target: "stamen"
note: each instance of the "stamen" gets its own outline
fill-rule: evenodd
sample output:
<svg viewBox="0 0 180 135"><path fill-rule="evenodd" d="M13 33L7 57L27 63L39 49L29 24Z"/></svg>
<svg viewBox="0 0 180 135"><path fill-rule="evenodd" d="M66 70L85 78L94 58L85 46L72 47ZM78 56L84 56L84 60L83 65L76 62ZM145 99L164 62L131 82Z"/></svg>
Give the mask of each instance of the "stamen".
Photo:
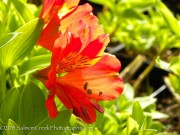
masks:
<svg viewBox="0 0 180 135"><path fill-rule="evenodd" d="M80 116L80 113L77 108L73 107L73 114L78 117Z"/></svg>
<svg viewBox="0 0 180 135"><path fill-rule="evenodd" d="M84 116L87 120L90 120L90 118L86 109L87 108L85 108L82 106L80 106L80 108Z"/></svg>
<svg viewBox="0 0 180 135"><path fill-rule="evenodd" d="M99 98L103 93L104 92L99 92Z"/></svg>
<svg viewBox="0 0 180 135"><path fill-rule="evenodd" d="M95 109L101 113L104 113L104 109L96 102L91 102L93 106L94 108L95 106Z"/></svg>

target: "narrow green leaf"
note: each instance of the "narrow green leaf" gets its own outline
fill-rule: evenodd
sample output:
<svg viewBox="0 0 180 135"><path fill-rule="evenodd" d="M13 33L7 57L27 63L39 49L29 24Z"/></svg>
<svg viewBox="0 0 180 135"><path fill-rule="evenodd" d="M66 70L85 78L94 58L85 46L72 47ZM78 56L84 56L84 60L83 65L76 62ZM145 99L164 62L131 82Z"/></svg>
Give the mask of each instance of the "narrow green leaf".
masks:
<svg viewBox="0 0 180 135"><path fill-rule="evenodd" d="M11 0L14 6L20 15L21 15L25 22L29 22L30 20L34 19L34 18L33 14L29 11L26 5L26 4L21 1L13 0Z"/></svg>
<svg viewBox="0 0 180 135"><path fill-rule="evenodd" d="M139 134L137 135L155 135L156 131L157 130L151 129L145 129L147 130L139 131Z"/></svg>
<svg viewBox="0 0 180 135"><path fill-rule="evenodd" d="M153 111L152 113L151 111L152 118L155 119L167 119L169 116L168 115L157 111Z"/></svg>
<svg viewBox="0 0 180 135"><path fill-rule="evenodd" d="M41 55L33 57L32 57L28 60L24 62L23 63L20 68L19 70L19 74L20 76L28 74L36 71L42 68L49 66L51 57L51 54L46 54L48 55Z"/></svg>
<svg viewBox="0 0 180 135"><path fill-rule="evenodd" d="M141 126L143 123L144 119L144 115L143 110L140 105L138 101L136 101L133 105L132 114L132 118Z"/></svg>
<svg viewBox="0 0 180 135"><path fill-rule="evenodd" d="M55 119L49 118L49 117L45 119L40 123L36 126L36 130L32 130L28 135L63 135L67 130L71 130L71 127L66 126L69 124L69 123L71 115L71 111L69 110L62 110L64 111L60 111L58 115Z"/></svg>
<svg viewBox="0 0 180 135"><path fill-rule="evenodd" d="M134 98L134 94L135 95L133 86L128 83L125 83L123 94L125 95L128 100L132 100Z"/></svg>
<svg viewBox="0 0 180 135"><path fill-rule="evenodd" d="M159 121L153 121L153 123L152 123L150 128L156 130L157 130L158 134L159 133L164 131L164 127L163 123L162 123Z"/></svg>
<svg viewBox="0 0 180 135"><path fill-rule="evenodd" d="M126 135L129 135L133 132L137 131L139 127L138 123L132 118L130 117L128 117L127 122L127 127L125 128L126 132Z"/></svg>
<svg viewBox="0 0 180 135"><path fill-rule="evenodd" d="M180 88L179 90L180 86L180 76L175 75L173 74L169 74L168 77L169 80L167 80L171 82L170 83L172 87L174 90L172 90L172 93L176 95L176 96L180 96Z"/></svg>
<svg viewBox="0 0 180 135"><path fill-rule="evenodd" d="M47 117L47 111L45 105L45 98L42 92L33 82L29 82L25 87L21 95L20 104L20 110L19 112L20 116L20 120L21 126L31 127L35 126L45 118ZM29 132L28 130L25 132Z"/></svg>
<svg viewBox="0 0 180 135"><path fill-rule="evenodd" d="M9 119L8 121L8 125L7 125L9 129L7 131L7 135L23 135L23 133L20 129L20 128L13 120Z"/></svg>
<svg viewBox="0 0 180 135"><path fill-rule="evenodd" d="M180 36L180 27L177 20L173 15L171 11L160 1L157 0L156 5L164 19L173 32L179 36Z"/></svg>
<svg viewBox="0 0 180 135"><path fill-rule="evenodd" d="M168 71L169 69L170 64L160 59L160 58L159 56L156 60L157 65L161 68Z"/></svg>
<svg viewBox="0 0 180 135"><path fill-rule="evenodd" d="M102 135L102 134L97 128L90 130L89 130L87 126L87 130L85 127L80 133L77 134L80 135Z"/></svg>
<svg viewBox="0 0 180 135"><path fill-rule="evenodd" d="M20 33L22 33L15 38L15 39L10 42L5 46L2 49L1 47L2 51L3 62L2 62L5 67L8 67L16 64L21 61L29 54L36 43L38 39L42 29L43 25L43 21L40 19L34 19L21 27L15 32Z"/></svg>
<svg viewBox="0 0 180 135"><path fill-rule="evenodd" d="M114 4L113 0L105 0L107 1L99 0L88 0L94 3L99 4L103 6L105 6L111 9L112 10L114 10L114 6L115 2Z"/></svg>
<svg viewBox="0 0 180 135"><path fill-rule="evenodd" d="M174 57L171 62L170 65L170 67L169 67L172 72L179 76L180 76L180 65L179 67L180 63L180 58L176 57Z"/></svg>
<svg viewBox="0 0 180 135"><path fill-rule="evenodd" d="M141 97L135 98L135 101L138 101L140 104L142 109L144 109L149 106L154 104L156 101L156 99L150 96L146 96L148 97Z"/></svg>
<svg viewBox="0 0 180 135"><path fill-rule="evenodd" d="M12 88L12 89L8 91L1 105L0 112L0 116L3 121L6 122L9 120L7 119L13 119L15 121L19 120L18 119L19 110L18 107L19 109L19 104L20 96L19 92L16 88Z"/></svg>
<svg viewBox="0 0 180 135"><path fill-rule="evenodd" d="M153 6L155 2L155 0L145 0L147 1L139 0L134 0L136 1L132 0L128 0L128 2L131 6L131 8L136 8L141 10L144 9L148 8Z"/></svg>
<svg viewBox="0 0 180 135"><path fill-rule="evenodd" d="M2 22L0 20L0 37L5 34L5 28Z"/></svg>
<svg viewBox="0 0 180 135"><path fill-rule="evenodd" d="M20 34L15 32L13 33L9 33L4 35L0 37L0 48L1 48L6 45L10 42L14 40L14 39Z"/></svg>

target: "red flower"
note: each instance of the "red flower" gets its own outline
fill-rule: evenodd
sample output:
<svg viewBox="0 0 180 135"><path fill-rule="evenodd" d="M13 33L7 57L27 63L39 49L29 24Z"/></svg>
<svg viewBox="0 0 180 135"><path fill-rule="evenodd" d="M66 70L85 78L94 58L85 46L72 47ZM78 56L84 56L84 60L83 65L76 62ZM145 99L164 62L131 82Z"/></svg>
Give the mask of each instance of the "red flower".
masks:
<svg viewBox="0 0 180 135"><path fill-rule="evenodd" d="M94 27L98 25L98 21L96 17L92 14L92 7L88 4L86 4L79 6L76 5L79 3L79 0L45 0L43 6L41 13L39 17L44 19L44 28L38 41L38 44L51 51L53 50L54 41L58 38L60 34L64 33L71 23L81 20L88 26L90 27L92 26ZM75 29L77 28L73 28L71 29Z"/></svg>
<svg viewBox="0 0 180 135"><path fill-rule="evenodd" d="M118 74L121 66L119 61L112 55L104 54L104 50L109 40L108 36L103 33L102 29L96 26L88 27L83 21L79 20L69 25L69 26L65 32L59 36L59 38L55 41L53 50L52 51L52 55L51 66L37 73L37 77L43 82L45 83L49 91L49 94L46 103L47 108L49 112L49 116L53 118L57 116L58 112L55 104L54 97L57 96L66 107L73 110L73 114L80 118L87 123L91 123L95 122L96 118L96 114L95 110L103 113L103 110L98 103L98 101L103 100L111 100L117 98L121 93L123 89L123 83L121 79ZM93 35L94 30L98 34Z"/></svg>

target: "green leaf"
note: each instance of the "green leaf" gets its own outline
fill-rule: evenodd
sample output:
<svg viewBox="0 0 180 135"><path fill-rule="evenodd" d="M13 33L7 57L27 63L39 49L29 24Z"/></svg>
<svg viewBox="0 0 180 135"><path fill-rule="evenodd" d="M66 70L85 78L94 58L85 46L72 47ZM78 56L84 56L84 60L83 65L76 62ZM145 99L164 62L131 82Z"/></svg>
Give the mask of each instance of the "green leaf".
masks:
<svg viewBox="0 0 180 135"><path fill-rule="evenodd" d="M145 129L147 130L139 131L139 134L137 135L155 135L156 131L157 130L151 129Z"/></svg>
<svg viewBox="0 0 180 135"><path fill-rule="evenodd" d="M47 117L47 111L45 105L45 98L42 92L33 82L29 82L25 87L22 93L20 101L20 113L19 111L20 116L20 120L21 126L23 125L27 127L31 127L35 126L40 122Z"/></svg>
<svg viewBox="0 0 180 135"><path fill-rule="evenodd" d="M22 33L15 38L15 39L10 42L5 46L2 49L1 47L2 53L2 60L3 66L8 67L16 64L21 61L29 54L36 43L36 42L38 39L42 29L43 25L43 21L40 19L34 19L21 27L15 32L20 33Z"/></svg>
<svg viewBox="0 0 180 135"><path fill-rule="evenodd" d="M144 115L143 110L140 105L138 101L136 101L133 105L132 114L132 118L141 126L142 126L144 119Z"/></svg>
<svg viewBox="0 0 180 135"><path fill-rule="evenodd" d="M151 126L151 129L153 129L157 130L158 133L164 131L164 127L163 123L162 123L159 121L154 121Z"/></svg>
<svg viewBox="0 0 180 135"><path fill-rule="evenodd" d="M0 112L0 116L3 121L6 122L9 120L7 119L13 119L15 121L19 120L18 119L19 110L18 107L19 109L19 104L20 96L19 92L16 88L12 88L12 89L8 91L1 105Z"/></svg>
<svg viewBox="0 0 180 135"><path fill-rule="evenodd" d="M13 120L9 119L8 122L8 127L11 129L7 130L7 135L23 135L23 133L20 129L20 128Z"/></svg>
<svg viewBox="0 0 180 135"><path fill-rule="evenodd" d="M91 2L105 6L111 9L112 10L114 10L114 6L115 2L114 4L113 0L105 0L107 1L99 0L88 0Z"/></svg>
<svg viewBox="0 0 180 135"><path fill-rule="evenodd" d="M128 100L132 100L134 98L134 94L135 95L133 86L128 83L125 83L123 94L125 95Z"/></svg>
<svg viewBox="0 0 180 135"><path fill-rule="evenodd" d="M49 66L51 57L51 54L46 54L48 55L41 55L33 57L32 57L28 60L24 62L23 63L20 68L19 70L19 74L20 76L35 72L36 71L45 67Z"/></svg>
<svg viewBox="0 0 180 135"><path fill-rule="evenodd" d="M167 119L169 116L168 115L157 111L153 111L152 113L151 111L152 118L155 119Z"/></svg>
<svg viewBox="0 0 180 135"><path fill-rule="evenodd" d="M4 35L0 37L0 48L1 48L6 45L17 37L19 33L13 32L15 33L9 33Z"/></svg>
<svg viewBox="0 0 180 135"><path fill-rule="evenodd" d="M29 11L26 5L26 4L23 3L23 2L15 0L11 0L14 6L20 15L21 15L25 22L29 22L30 20L34 19L34 18L33 14Z"/></svg>
<svg viewBox="0 0 180 135"><path fill-rule="evenodd" d="M161 2L157 0L156 5L164 19L173 32L179 36L180 36L180 27L177 20L173 15L171 11Z"/></svg>
<svg viewBox="0 0 180 135"><path fill-rule="evenodd" d="M0 135L4 134L3 133L3 129L4 131L3 127L5 124L2 120L1 118L0 120Z"/></svg>
<svg viewBox="0 0 180 135"><path fill-rule="evenodd" d="M157 65L162 69L167 70L168 72L170 64L160 59L160 58L159 56L156 60Z"/></svg>
<svg viewBox="0 0 180 135"><path fill-rule="evenodd" d="M145 9L153 6L155 2L155 0L145 0L147 1L139 0L134 0L136 1L132 0L128 0L128 2L131 6L131 8L136 8L140 10L144 9L145 11Z"/></svg>
<svg viewBox="0 0 180 135"><path fill-rule="evenodd" d="M48 117L48 118L45 119L36 126L36 130L32 130L28 135L63 135L66 130L71 130L71 128L67 126L69 123L69 122L71 115L71 111L69 110L62 110L64 111L60 111L57 117L53 119Z"/></svg>
<svg viewBox="0 0 180 135"><path fill-rule="evenodd" d="M135 101L139 101L140 105L141 105L142 109L144 109L149 106L152 105L156 102L156 99L150 96L146 96L148 97L139 97L134 99Z"/></svg>
<svg viewBox="0 0 180 135"><path fill-rule="evenodd" d="M170 65L170 70L177 75L180 76L180 66L179 68L180 62L180 58L178 57L174 57L171 62Z"/></svg>
<svg viewBox="0 0 180 135"><path fill-rule="evenodd" d="M0 20L0 37L5 34L5 28L2 22Z"/></svg>
<svg viewBox="0 0 180 135"><path fill-rule="evenodd" d="M78 135L102 135L102 133L96 128L91 130L87 130L85 127L85 129L81 131ZM88 127L87 126L87 128L88 128Z"/></svg>
<svg viewBox="0 0 180 135"><path fill-rule="evenodd" d="M130 117L128 117L127 124L127 128L125 128L126 132L126 135L129 135L133 132L137 131L139 127L138 123L132 118Z"/></svg>
<svg viewBox="0 0 180 135"><path fill-rule="evenodd" d="M179 135L179 134L175 132L175 133L170 132L172 133L162 132L164 133L159 133L155 135Z"/></svg>
<svg viewBox="0 0 180 135"><path fill-rule="evenodd" d="M175 75L173 74L169 74L168 76L170 83L172 86L172 88L175 90L172 90L173 95L174 94L178 94L175 96L179 96L180 94L180 88L179 90L180 86L180 76Z"/></svg>

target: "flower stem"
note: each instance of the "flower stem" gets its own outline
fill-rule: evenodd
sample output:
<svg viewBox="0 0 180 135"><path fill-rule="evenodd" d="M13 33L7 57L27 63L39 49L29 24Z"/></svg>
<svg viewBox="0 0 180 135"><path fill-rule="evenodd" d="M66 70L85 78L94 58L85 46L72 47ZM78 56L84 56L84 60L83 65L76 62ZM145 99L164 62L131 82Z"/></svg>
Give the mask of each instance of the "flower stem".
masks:
<svg viewBox="0 0 180 135"><path fill-rule="evenodd" d="M139 76L135 82L133 86L135 90L136 91L137 91L140 85L145 78L150 72L154 67L156 63L156 61L157 55L148 66Z"/></svg>

